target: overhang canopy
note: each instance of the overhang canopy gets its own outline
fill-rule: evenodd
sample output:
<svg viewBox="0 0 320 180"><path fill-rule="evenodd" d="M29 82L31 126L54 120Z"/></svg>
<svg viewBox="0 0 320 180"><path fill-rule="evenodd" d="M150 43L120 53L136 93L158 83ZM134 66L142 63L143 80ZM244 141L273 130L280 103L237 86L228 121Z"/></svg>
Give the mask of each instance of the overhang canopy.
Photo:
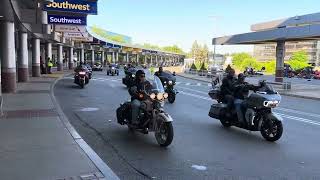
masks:
<svg viewBox="0 0 320 180"><path fill-rule="evenodd" d="M234 35L215 38L213 38L212 43L214 45L224 45L247 44L258 44L273 43L279 41L300 41L315 40L320 39L320 24L314 24L316 25L299 26L295 27L283 28L274 29L270 30L254 32Z"/></svg>

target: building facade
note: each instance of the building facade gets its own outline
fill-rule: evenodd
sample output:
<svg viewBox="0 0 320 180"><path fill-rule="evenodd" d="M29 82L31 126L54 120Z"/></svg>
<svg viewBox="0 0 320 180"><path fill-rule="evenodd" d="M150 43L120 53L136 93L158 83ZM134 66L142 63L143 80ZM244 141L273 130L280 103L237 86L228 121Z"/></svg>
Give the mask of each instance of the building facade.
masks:
<svg viewBox="0 0 320 180"><path fill-rule="evenodd" d="M285 60L289 60L293 53L299 51L304 51L308 54L309 62L310 63L315 63L317 67L318 66L320 65L320 41L303 41L299 42L286 42L286 45ZM256 60L263 61L269 61L275 59L276 53L276 44L262 44L260 45L255 45L254 48L254 57L258 59Z"/></svg>

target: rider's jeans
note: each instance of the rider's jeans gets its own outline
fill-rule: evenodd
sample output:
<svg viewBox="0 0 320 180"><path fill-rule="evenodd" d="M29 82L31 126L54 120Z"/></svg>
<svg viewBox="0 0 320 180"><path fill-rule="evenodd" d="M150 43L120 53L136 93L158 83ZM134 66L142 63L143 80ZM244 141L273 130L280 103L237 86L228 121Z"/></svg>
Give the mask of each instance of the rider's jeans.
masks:
<svg viewBox="0 0 320 180"><path fill-rule="evenodd" d="M140 122L137 122L137 119L138 117L141 104L141 102L139 100L135 99L131 102L132 112L132 123L137 124Z"/></svg>
<svg viewBox="0 0 320 180"><path fill-rule="evenodd" d="M235 99L234 103L238 118L239 122L240 122L244 123L244 119L242 110L241 106L242 108L242 104L244 100L240 99Z"/></svg>

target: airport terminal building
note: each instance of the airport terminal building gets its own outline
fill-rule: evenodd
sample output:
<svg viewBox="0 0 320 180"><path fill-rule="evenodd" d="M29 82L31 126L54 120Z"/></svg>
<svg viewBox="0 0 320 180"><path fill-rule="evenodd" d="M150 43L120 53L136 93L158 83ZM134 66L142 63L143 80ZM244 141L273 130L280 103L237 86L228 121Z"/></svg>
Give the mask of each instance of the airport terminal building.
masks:
<svg viewBox="0 0 320 180"><path fill-rule="evenodd" d="M308 54L309 58L309 63L315 63L318 67L320 64L320 40L312 40L314 41L309 41L291 42L287 42L286 45L285 60L289 60L293 53L299 51L304 51ZM254 45L254 57L255 57L260 61L269 61L275 59L276 53L276 44L256 44L258 45Z"/></svg>

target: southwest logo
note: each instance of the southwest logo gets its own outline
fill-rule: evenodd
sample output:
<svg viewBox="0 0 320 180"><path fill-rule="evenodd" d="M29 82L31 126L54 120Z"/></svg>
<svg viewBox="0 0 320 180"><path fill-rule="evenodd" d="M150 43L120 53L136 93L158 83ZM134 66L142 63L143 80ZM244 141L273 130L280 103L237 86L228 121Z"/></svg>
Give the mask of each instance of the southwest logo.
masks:
<svg viewBox="0 0 320 180"><path fill-rule="evenodd" d="M44 7L45 10L50 11L66 11L75 12L92 14L96 14L97 12L96 2L79 2L70 0L68 1L64 1L58 0L58 2L48 2Z"/></svg>

